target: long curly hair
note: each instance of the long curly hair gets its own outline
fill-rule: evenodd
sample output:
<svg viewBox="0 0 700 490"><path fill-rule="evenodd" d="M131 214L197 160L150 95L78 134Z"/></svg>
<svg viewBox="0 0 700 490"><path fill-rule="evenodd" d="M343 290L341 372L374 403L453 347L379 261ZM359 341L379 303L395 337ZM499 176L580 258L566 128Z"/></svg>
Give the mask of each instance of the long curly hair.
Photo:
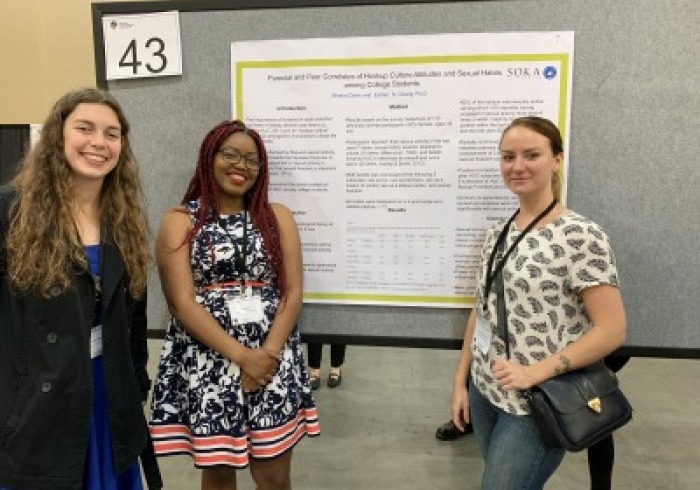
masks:
<svg viewBox="0 0 700 490"><path fill-rule="evenodd" d="M275 273L277 284L283 297L286 291L286 276L284 270L284 259L280 243L278 223L268 200L268 189L269 177L267 152L261 136L254 130L248 127L240 120L221 122L207 133L201 144L195 172L182 199L182 205L199 198L200 206L193 227L185 238L185 243L195 236L204 224L216 218L218 214L215 190L216 183L213 174L213 168L216 154L223 142L233 133L244 133L252 138L258 153L258 157L262 163L259 169L257 178L253 186L244 196L245 209L250 213L252 225L261 233L267 257Z"/></svg>
<svg viewBox="0 0 700 490"><path fill-rule="evenodd" d="M87 261L76 225L71 212L73 204L73 185L72 172L65 155L63 129L66 120L79 104L102 104L114 110L121 127L122 146L117 165L103 180L99 205L101 227L111 235L102 239L111 240L117 247L124 261L128 275L128 287L130 296L140 298L146 290L148 269L150 261L148 222L144 213L144 200L136 164L129 141L129 124L118 102L107 92L91 88L84 88L67 93L55 103L43 125L39 141L26 153L11 184L17 191L17 198L10 211L11 216L7 240L8 270L11 285L23 292L33 290L48 298L51 290L57 287L64 292L71 285L71 269L76 266L87 268Z"/></svg>

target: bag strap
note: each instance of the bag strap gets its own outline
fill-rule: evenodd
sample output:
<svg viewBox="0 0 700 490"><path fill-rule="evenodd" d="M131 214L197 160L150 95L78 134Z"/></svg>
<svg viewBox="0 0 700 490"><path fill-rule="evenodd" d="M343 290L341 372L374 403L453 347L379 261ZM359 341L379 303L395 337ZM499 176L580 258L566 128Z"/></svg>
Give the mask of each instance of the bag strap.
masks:
<svg viewBox="0 0 700 490"><path fill-rule="evenodd" d="M518 236L505 254L503 253L511 225L520 212L520 208L515 212L503 227L489 259L487 271L487 282L484 294L484 309L486 309L489 292L492 284L496 284L497 306L497 319L498 335L504 340L507 360L510 358L510 349L507 325L507 313L505 305L505 297L503 275L506 261L522 239L545 217L555 208L558 203L556 196L551 202L538 216L534 218ZM494 260L498 254L496 269L492 276L492 269Z"/></svg>
<svg viewBox="0 0 700 490"><path fill-rule="evenodd" d="M507 311L505 304L505 295L503 275L503 267L498 272L495 278L497 305L497 319L498 333L505 343L506 357L508 360L510 357L510 345L508 332ZM505 240L502 240L498 245L497 253L501 255L505 247Z"/></svg>
<svg viewBox="0 0 700 490"><path fill-rule="evenodd" d="M523 238L546 216L555 208L558 203L557 198L554 198L550 204L536 217L531 221L510 246L505 254L503 254L501 245L506 241L511 225L519 214L520 210L519 207L504 225L496 241L496 244L492 250L487 264L486 279L484 293L484 298L488 298L493 282L498 274L503 269L508 258L518 245ZM498 263L494 268L494 260L497 252L499 252ZM487 305L485 301L484 307L485 312Z"/></svg>

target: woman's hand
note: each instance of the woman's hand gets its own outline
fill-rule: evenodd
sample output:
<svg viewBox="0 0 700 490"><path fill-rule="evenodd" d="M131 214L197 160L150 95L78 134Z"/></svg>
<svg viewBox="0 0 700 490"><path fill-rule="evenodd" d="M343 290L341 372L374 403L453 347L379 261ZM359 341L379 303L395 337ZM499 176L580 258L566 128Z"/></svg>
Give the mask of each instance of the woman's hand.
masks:
<svg viewBox="0 0 700 490"><path fill-rule="evenodd" d="M467 424L470 422L468 393L465 385L462 382L461 386L454 386L451 404L452 416L452 420L455 425L460 431L464 432Z"/></svg>
<svg viewBox="0 0 700 490"><path fill-rule="evenodd" d="M497 359L492 366L492 371L498 385L505 390L526 390L537 384L537 380L534 374L531 366L523 366L512 360Z"/></svg>
<svg viewBox="0 0 700 490"><path fill-rule="evenodd" d="M276 372L280 361L280 357L278 353L272 352L266 349L248 349L245 357L240 366L242 371L255 383L259 387L268 383ZM242 377L242 383L244 382Z"/></svg>
<svg viewBox="0 0 700 490"><path fill-rule="evenodd" d="M253 378L243 371L241 371L241 386L244 393L247 393L257 391L262 385L258 384Z"/></svg>

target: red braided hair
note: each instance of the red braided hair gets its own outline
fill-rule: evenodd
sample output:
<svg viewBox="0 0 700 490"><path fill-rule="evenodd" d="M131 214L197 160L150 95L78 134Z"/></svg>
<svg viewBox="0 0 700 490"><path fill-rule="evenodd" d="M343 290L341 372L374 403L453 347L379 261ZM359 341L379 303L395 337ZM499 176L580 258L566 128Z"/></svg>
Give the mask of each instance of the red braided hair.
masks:
<svg viewBox="0 0 700 490"><path fill-rule="evenodd" d="M276 277L277 284L283 298L286 292L286 277L284 269L284 260L280 241L278 223L268 200L268 189L269 177L267 152L261 136L254 130L248 127L240 120L222 122L208 132L201 144L195 172L189 184L181 203L183 204L200 198L200 203L194 226L185 239L185 243L193 238L205 223L210 222L219 215L216 208L215 185L213 174L213 166L216 155L222 143L232 134L241 132L251 137L258 151L258 157L262 163L259 169L257 178L253 186L244 196L245 209L249 212L253 226L262 234L263 246Z"/></svg>

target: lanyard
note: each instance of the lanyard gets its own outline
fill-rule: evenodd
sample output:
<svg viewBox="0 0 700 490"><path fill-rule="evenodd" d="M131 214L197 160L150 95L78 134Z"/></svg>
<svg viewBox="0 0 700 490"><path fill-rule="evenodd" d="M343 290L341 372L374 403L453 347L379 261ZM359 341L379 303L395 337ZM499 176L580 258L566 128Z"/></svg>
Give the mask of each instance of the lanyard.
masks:
<svg viewBox="0 0 700 490"><path fill-rule="evenodd" d="M235 260L235 270L241 274L241 294L245 294L245 286L247 270L247 242L248 220L248 212L244 209L244 217L243 240L238 256ZM229 239L235 250L236 247L236 240L229 233L227 227L220 226L221 218L222 217L218 216L218 225L224 232Z"/></svg>
<svg viewBox="0 0 700 490"><path fill-rule="evenodd" d="M509 248L493 271L494 262L498 249L507 237L510 226L519 213L520 208L512 215L500 233L490 255L488 263L484 296L484 303L483 308L485 312L488 304L487 299L493 284L494 279L502 270L505 265L507 259L512 252L528 232L551 211L557 205L558 201L554 198L550 205L533 220L527 226L518 236L513 244Z"/></svg>

